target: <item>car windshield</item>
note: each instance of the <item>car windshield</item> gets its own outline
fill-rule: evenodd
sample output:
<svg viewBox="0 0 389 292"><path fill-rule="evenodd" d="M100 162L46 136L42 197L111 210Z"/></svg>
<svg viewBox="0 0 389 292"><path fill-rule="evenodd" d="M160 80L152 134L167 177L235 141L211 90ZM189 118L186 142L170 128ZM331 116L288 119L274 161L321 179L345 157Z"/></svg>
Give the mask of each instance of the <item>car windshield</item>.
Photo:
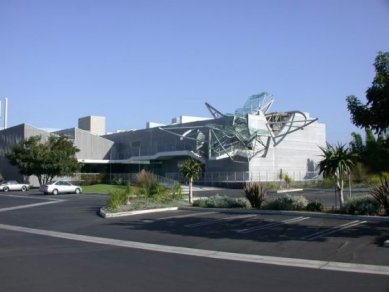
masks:
<svg viewBox="0 0 389 292"><path fill-rule="evenodd" d="M51 185L56 183L58 181L51 181L47 183L47 185Z"/></svg>

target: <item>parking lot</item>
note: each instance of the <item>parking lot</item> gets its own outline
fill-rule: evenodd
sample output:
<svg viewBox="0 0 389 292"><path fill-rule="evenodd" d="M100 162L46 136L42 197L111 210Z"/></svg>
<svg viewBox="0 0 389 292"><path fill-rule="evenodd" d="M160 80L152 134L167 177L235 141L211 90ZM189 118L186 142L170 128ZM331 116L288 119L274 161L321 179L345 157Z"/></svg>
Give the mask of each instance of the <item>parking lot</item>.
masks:
<svg viewBox="0 0 389 292"><path fill-rule="evenodd" d="M108 219L98 218L97 211L105 202L105 196L77 195L45 196L34 195L1 195L0 200L0 222L14 225L55 230L65 232L89 235L156 244L232 252L296 258L381 265L389 265L388 249L384 247L384 242L389 236L389 221L372 221L365 217L353 217L349 219L325 217L318 217L296 213L286 215L239 212L223 212L216 209L203 210L181 210Z"/></svg>
<svg viewBox="0 0 389 292"><path fill-rule="evenodd" d="M104 268L105 273L113 273L113 279L124 277L123 281L138 282L140 286L145 284L142 273L150 263L133 266L135 255L140 263L149 258L155 268L173 272L178 275L170 276L178 282L187 281L186 269L206 269L204 265L213 269L207 271L217 277L216 271L225 272L234 270L237 278L246 283L263 282L282 275L284 280L278 288L283 289L290 285L300 292L302 287L292 275L297 272L308 277L306 281L316 287L323 269L333 273L342 273L342 277L332 274L336 287L354 288L354 292L373 287L369 281L379 280L371 291L385 291L389 286L389 264L388 249L383 242L389 238L389 222L385 220L372 220L360 217L342 218L318 217L305 213L292 213L288 214L243 212L239 211L226 212L215 209L189 209L106 219L97 216L99 208L105 204L107 197L102 195L69 195L45 196L32 192L23 194L15 193L0 194L0 236L2 240L0 274L7 275L2 281L12 287L19 287L19 282L12 277L25 268L28 280L36 285L38 280L33 276L37 262L46 267L47 273L53 274L53 290L64 273L72 274L76 279L80 274L89 287L96 287L96 276L102 263L113 268L109 272ZM78 266L90 269L86 278L82 271L76 272ZM223 288L234 292L232 284L225 280ZM261 274L253 278L249 272L252 264L257 265L253 272ZM154 270L154 276L163 281L163 274ZM128 280L125 275L128 268L134 273ZM124 270L119 273L117 264L123 265ZM73 288L63 284L63 291ZM248 283L246 291L252 290ZM179 265L184 265L185 269L180 269ZM309 268L302 271L294 269Z"/></svg>

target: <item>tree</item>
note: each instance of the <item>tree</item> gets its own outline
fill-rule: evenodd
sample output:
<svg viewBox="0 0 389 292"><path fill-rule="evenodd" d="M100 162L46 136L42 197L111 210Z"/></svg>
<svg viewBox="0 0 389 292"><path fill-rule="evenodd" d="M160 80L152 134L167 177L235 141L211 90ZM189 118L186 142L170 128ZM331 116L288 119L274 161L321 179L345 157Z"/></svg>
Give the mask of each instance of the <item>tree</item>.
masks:
<svg viewBox="0 0 389 292"><path fill-rule="evenodd" d="M365 143L360 134L356 133L352 133L352 140L350 143L351 151L359 156L359 161L365 166L370 173L379 173L383 172L388 171L389 167L389 138L388 140L389 133L385 135L381 133L377 139L372 130L366 127L365 132Z"/></svg>
<svg viewBox="0 0 389 292"><path fill-rule="evenodd" d="M339 204L341 208L343 207L344 199L343 191L344 187L344 180L346 176L350 174L351 170L354 165L355 159L356 157L354 153L344 145L339 144L335 146L333 146L327 143L327 147L325 148L320 147L323 153L322 155L323 159L318 163L319 170L319 174L323 173L324 177L334 177L336 182L336 188L339 193Z"/></svg>
<svg viewBox="0 0 389 292"><path fill-rule="evenodd" d="M181 173L189 182L189 203L192 204L193 202L193 181L199 177L202 171L202 168L200 163L195 160L191 158L188 158L184 163L180 169Z"/></svg>
<svg viewBox="0 0 389 292"><path fill-rule="evenodd" d="M46 142L41 142L41 136L33 136L13 146L6 156L9 160L11 164L16 165L19 169L20 173L24 175L36 175L40 184L44 184L53 179L54 177L59 176L71 175L78 170L80 166L75 155L79 151L70 140L63 136L57 136L51 135Z"/></svg>
<svg viewBox="0 0 389 292"><path fill-rule="evenodd" d="M375 60L374 67L375 65L376 74L371 87L367 89L366 93L367 103L363 104L358 98L352 95L347 97L347 107L351 114L352 121L356 126L364 128L370 128L377 134L387 133L389 126L389 56L389 52L379 52Z"/></svg>

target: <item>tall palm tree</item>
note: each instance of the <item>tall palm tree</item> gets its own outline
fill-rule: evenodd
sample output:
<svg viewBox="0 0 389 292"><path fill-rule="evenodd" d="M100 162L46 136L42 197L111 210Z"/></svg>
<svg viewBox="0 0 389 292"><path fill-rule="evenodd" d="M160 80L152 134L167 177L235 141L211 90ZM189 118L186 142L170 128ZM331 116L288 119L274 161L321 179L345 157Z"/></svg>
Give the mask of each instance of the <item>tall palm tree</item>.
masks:
<svg viewBox="0 0 389 292"><path fill-rule="evenodd" d="M199 177L202 170L201 164L195 160L191 158L190 158L185 161L180 170L182 174L189 182L189 203L192 204L193 202L193 181Z"/></svg>
<svg viewBox="0 0 389 292"><path fill-rule="evenodd" d="M339 204L341 208L343 207L344 199L343 191L344 187L344 181L345 177L350 174L351 170L354 165L357 156L344 145L340 144L333 146L328 143L326 148L319 147L323 153L321 156L324 158L318 163L319 170L319 174L323 173L324 177L334 177L336 181L336 187L339 192Z"/></svg>

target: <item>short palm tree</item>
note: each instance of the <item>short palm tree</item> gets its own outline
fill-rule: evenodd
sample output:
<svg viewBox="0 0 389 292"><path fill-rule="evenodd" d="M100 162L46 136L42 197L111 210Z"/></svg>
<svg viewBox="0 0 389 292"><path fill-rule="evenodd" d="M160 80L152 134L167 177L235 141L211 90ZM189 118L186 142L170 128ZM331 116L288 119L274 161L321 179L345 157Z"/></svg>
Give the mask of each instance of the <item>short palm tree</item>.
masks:
<svg viewBox="0 0 389 292"><path fill-rule="evenodd" d="M336 187L339 192L339 203L341 208L343 207L344 199L343 191L344 185L344 180L346 176L350 174L351 170L354 165L357 156L344 145L340 144L333 146L327 143L327 147L325 148L320 147L323 153L322 155L323 159L319 162L318 166L319 170L319 174L323 174L325 178L326 177L334 177L336 181Z"/></svg>
<svg viewBox="0 0 389 292"><path fill-rule="evenodd" d="M201 164L195 160L191 158L190 158L185 161L180 170L182 175L189 181L189 203L192 204L193 202L193 181L199 177L202 170Z"/></svg>

